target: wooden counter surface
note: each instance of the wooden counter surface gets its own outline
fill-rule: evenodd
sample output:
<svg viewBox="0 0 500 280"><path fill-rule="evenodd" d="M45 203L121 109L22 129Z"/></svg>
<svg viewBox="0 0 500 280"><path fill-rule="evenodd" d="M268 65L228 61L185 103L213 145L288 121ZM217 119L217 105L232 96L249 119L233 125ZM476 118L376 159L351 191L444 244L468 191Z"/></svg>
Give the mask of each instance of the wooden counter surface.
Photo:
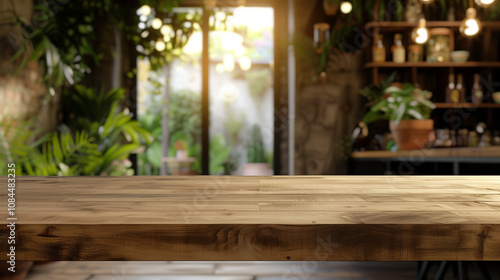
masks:
<svg viewBox="0 0 500 280"><path fill-rule="evenodd" d="M405 177L401 176L239 177L21 177L16 179L16 260L460 260L500 260L500 177ZM0 215L2 226L0 232L1 260L6 260L8 228L6 177L0 177L5 184L0 193Z"/></svg>

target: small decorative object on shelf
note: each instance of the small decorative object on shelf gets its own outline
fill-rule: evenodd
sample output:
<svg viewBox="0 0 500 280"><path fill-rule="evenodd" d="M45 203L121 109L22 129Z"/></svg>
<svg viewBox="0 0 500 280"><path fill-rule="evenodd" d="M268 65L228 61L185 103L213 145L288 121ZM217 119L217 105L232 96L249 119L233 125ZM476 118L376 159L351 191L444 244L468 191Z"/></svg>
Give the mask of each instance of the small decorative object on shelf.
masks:
<svg viewBox="0 0 500 280"><path fill-rule="evenodd" d="M405 17L407 22L415 23L423 16L422 7L421 3L417 0L408 0L408 1L405 8Z"/></svg>
<svg viewBox="0 0 500 280"><path fill-rule="evenodd" d="M451 33L450 29L446 28L436 28L430 30L430 38L427 44L427 62L450 62L450 49L451 41L450 39Z"/></svg>
<svg viewBox="0 0 500 280"><path fill-rule="evenodd" d="M411 62L419 62L423 61L423 49L422 45L421 45L413 44L415 45L410 45L408 48L408 61Z"/></svg>
<svg viewBox="0 0 500 280"><path fill-rule="evenodd" d="M383 35L381 34L377 34L376 37L376 41L375 39L374 45L372 49L373 58L373 62L385 62L386 60L386 50L384 45L383 44Z"/></svg>
<svg viewBox="0 0 500 280"><path fill-rule="evenodd" d="M463 80L463 76L462 74L458 74L458 78L456 86L457 91L458 89L459 97L459 103L461 103L465 102L466 97L464 84Z"/></svg>
<svg viewBox="0 0 500 280"><path fill-rule="evenodd" d="M323 5L326 15L331 16L337 15L336 14L339 8L340 0L323 0Z"/></svg>
<svg viewBox="0 0 500 280"><path fill-rule="evenodd" d="M494 134L492 141L492 145L496 146L500 146L500 131L496 130L495 129Z"/></svg>
<svg viewBox="0 0 500 280"><path fill-rule="evenodd" d="M481 136L480 141L478 145L480 147L486 147L491 146L491 135L489 130L486 130Z"/></svg>
<svg viewBox="0 0 500 280"><path fill-rule="evenodd" d="M449 77L449 82L448 86L446 90L446 102L449 103L459 103L460 101L460 93L455 84L455 79L454 74L450 74Z"/></svg>
<svg viewBox="0 0 500 280"><path fill-rule="evenodd" d="M405 48L403 45L402 40L403 39L401 34L395 34L394 39L394 44L392 48L393 60L393 62L398 63L403 63L406 61L406 57Z"/></svg>
<svg viewBox="0 0 500 280"><path fill-rule="evenodd" d="M477 132L473 131L470 131L469 133L468 142L468 146L471 147L477 147L478 145L478 137Z"/></svg>
<svg viewBox="0 0 500 280"><path fill-rule="evenodd" d="M494 92L492 95L494 102L497 102L495 103L500 104L500 92Z"/></svg>
<svg viewBox="0 0 500 280"><path fill-rule="evenodd" d="M467 62L468 58L469 58L470 54L469 52L464 50L465 51L455 51L450 54L450 55L452 62L463 63L463 62Z"/></svg>
<svg viewBox="0 0 500 280"><path fill-rule="evenodd" d="M316 23L314 26L314 43L316 48L318 48L322 46L322 44L330 40L330 25L327 23Z"/></svg>
<svg viewBox="0 0 500 280"><path fill-rule="evenodd" d="M477 104L478 104L482 103L483 99L484 93L480 84L480 78L479 74L475 74L474 77L474 83L471 92L471 97L472 103Z"/></svg>

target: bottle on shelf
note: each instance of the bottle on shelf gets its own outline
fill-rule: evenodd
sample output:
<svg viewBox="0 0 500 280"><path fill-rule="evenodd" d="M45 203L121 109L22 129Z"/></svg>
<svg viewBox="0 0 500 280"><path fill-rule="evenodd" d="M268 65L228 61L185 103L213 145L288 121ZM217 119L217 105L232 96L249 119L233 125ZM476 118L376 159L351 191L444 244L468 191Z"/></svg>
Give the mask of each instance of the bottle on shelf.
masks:
<svg viewBox="0 0 500 280"><path fill-rule="evenodd" d="M398 63L404 63L406 60L406 52L402 42L402 35L400 34L395 34L394 39L394 45L392 46L393 62Z"/></svg>
<svg viewBox="0 0 500 280"><path fill-rule="evenodd" d="M385 62L386 60L386 50L384 45L383 44L383 35L381 34L377 34L376 37L374 45L372 49L373 58L373 62Z"/></svg>
<svg viewBox="0 0 500 280"><path fill-rule="evenodd" d="M457 145L456 131L455 130L451 130L450 133L451 147L456 147Z"/></svg>
<svg viewBox="0 0 500 280"><path fill-rule="evenodd" d="M475 74L474 77L474 83L471 92L471 97L472 103L476 104L480 104L483 101L484 93L480 84L480 78L479 74Z"/></svg>
<svg viewBox="0 0 500 280"><path fill-rule="evenodd" d="M465 102L466 96L466 94L463 80L463 76L462 74L458 74L457 84L456 85L456 89L458 90L459 94L459 99L458 103L462 103ZM456 101L455 103L457 103Z"/></svg>
<svg viewBox="0 0 500 280"><path fill-rule="evenodd" d="M477 147L479 143L478 135L475 131L471 131L469 132L468 141L468 146L471 147Z"/></svg>
<svg viewBox="0 0 500 280"><path fill-rule="evenodd" d="M455 79L454 74L450 74L449 77L449 82L448 86L446 90L446 102L449 103L459 103L460 101L460 93L458 89L456 88L455 83Z"/></svg>

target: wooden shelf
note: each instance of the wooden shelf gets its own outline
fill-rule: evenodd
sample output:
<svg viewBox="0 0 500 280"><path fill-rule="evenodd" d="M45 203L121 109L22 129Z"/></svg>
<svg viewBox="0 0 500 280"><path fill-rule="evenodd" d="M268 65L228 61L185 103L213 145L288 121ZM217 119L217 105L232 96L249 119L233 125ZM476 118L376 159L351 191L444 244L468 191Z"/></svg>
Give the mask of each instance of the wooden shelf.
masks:
<svg viewBox="0 0 500 280"><path fill-rule="evenodd" d="M500 62L494 61L471 61L467 62L406 62L402 63L388 62L372 62L365 64L365 68L500 68Z"/></svg>
<svg viewBox="0 0 500 280"><path fill-rule="evenodd" d="M436 158L465 157L483 157L487 158L496 157L496 158L500 157L500 146L492 146L488 147L472 147L450 148L443 148L429 149L406 151L365 151L355 152L351 153L351 158L367 159L369 158L373 159L382 158L404 158L413 157Z"/></svg>
<svg viewBox="0 0 500 280"><path fill-rule="evenodd" d="M494 103L483 103L479 104L469 103L459 103L455 104L451 103L434 103L437 109L438 108L450 109L457 108L499 108L500 110L500 104Z"/></svg>
<svg viewBox="0 0 500 280"><path fill-rule="evenodd" d="M417 23L399 22L395 22L382 21L378 22L370 22L365 25L365 29L372 29L379 28L385 30L392 30L394 31L410 29L417 27ZM427 21L426 25L428 29L429 28L448 28L459 29L461 22L459 21ZM500 22L482 22L482 27L488 29L496 30L500 30Z"/></svg>

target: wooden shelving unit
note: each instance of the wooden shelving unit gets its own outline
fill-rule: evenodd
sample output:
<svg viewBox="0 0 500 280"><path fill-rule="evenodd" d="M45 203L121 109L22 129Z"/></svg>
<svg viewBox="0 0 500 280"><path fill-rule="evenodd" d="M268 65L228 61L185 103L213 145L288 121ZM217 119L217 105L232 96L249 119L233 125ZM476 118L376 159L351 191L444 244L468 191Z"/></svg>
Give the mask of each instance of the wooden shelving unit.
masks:
<svg viewBox="0 0 500 280"><path fill-rule="evenodd" d="M399 22L395 22L382 21L378 22L370 22L365 25L365 29L382 29L386 31L402 31L410 29L417 27L417 23ZM427 21L426 26L429 28L449 28L458 29L461 23L460 21ZM500 22L482 22L482 27L485 29L500 30Z"/></svg>
<svg viewBox="0 0 500 280"><path fill-rule="evenodd" d="M424 62L407 62L403 63L387 62L370 62L365 64L365 68L500 68L500 62L492 61L484 61L479 62L475 61L463 62L464 63L454 62Z"/></svg>
<svg viewBox="0 0 500 280"><path fill-rule="evenodd" d="M482 103L478 104L470 103L459 103L455 104L449 103L434 103L438 109L442 109L467 108L473 109L471 108L499 108L500 110L500 104L494 103Z"/></svg>

